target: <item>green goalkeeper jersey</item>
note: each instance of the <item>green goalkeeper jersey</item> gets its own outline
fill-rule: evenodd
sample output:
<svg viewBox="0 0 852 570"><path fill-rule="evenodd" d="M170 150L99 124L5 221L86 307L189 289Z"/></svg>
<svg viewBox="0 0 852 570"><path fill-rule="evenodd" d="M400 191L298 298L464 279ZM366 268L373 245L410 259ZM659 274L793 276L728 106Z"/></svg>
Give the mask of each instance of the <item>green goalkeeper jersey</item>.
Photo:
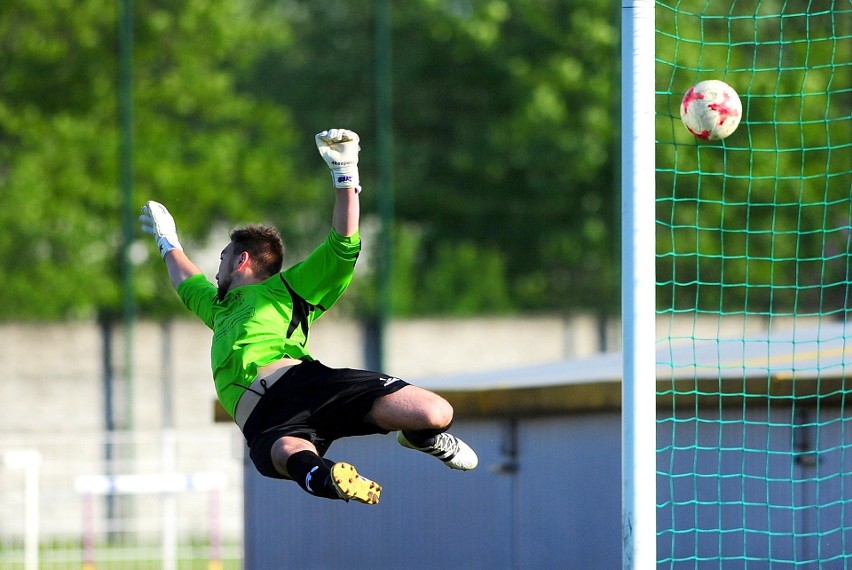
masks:
<svg viewBox="0 0 852 570"><path fill-rule="evenodd" d="M217 287L200 274L185 279L177 288L178 295L187 308L199 317L213 332L211 351L212 370L217 394L224 408L233 418L238 400L255 378L260 367L286 357L311 361L308 348L309 330L312 323L337 301L350 283L361 244L358 233L348 237L342 236L332 229L326 240L304 260L260 283L237 287L228 292L223 301L217 301Z"/></svg>

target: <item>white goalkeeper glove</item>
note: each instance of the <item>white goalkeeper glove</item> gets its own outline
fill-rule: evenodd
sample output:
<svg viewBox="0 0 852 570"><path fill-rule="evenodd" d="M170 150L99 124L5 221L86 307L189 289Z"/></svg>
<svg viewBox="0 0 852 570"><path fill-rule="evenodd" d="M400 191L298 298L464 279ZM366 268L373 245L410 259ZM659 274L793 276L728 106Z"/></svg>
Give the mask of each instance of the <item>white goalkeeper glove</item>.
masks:
<svg viewBox="0 0 852 570"><path fill-rule="evenodd" d="M138 218L142 223L142 231L154 237L156 241L160 254L164 258L166 254L174 249L182 250L183 248L179 242L175 222L172 216L166 208L160 203L153 201L148 201L142 208L142 215Z"/></svg>
<svg viewBox="0 0 852 570"><path fill-rule="evenodd" d="M358 157L360 149L358 133L344 129L330 129L316 134L315 141L320 154L330 168L335 188L356 188L356 193L361 191L358 166Z"/></svg>

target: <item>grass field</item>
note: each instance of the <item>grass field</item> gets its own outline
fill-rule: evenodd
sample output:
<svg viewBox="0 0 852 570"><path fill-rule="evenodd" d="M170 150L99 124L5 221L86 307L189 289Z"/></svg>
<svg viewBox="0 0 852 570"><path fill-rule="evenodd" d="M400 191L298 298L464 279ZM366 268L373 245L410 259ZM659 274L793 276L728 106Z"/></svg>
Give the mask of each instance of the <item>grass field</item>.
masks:
<svg viewBox="0 0 852 570"><path fill-rule="evenodd" d="M157 545L146 546L136 545L98 545L93 552L87 553L82 546L74 544L51 544L40 547L38 562L38 570L120 570L124 569L143 570L161 570L164 566L161 548ZM182 545L178 548L176 566L180 570L239 570L242 566L242 553L239 545L221 545L219 560L211 560L209 554L209 546L199 543L190 545ZM6 547L0 550L0 570L26 570L25 555L22 547Z"/></svg>

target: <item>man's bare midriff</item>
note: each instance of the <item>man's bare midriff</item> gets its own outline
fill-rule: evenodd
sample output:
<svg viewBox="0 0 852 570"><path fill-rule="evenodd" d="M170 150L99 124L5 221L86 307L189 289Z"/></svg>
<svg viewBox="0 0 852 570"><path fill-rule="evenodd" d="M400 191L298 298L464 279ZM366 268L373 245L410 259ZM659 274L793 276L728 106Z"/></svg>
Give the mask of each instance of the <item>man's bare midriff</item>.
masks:
<svg viewBox="0 0 852 570"><path fill-rule="evenodd" d="M286 371L294 366L303 363L299 360L285 357L259 368L255 379L239 400L236 407L234 418L239 427L243 429L248 418L265 390L276 382Z"/></svg>
<svg viewBox="0 0 852 570"><path fill-rule="evenodd" d="M261 379L270 376L271 374L284 368L289 368L295 365L301 364L302 361L288 357L283 357L283 358L263 366L258 369L256 379Z"/></svg>

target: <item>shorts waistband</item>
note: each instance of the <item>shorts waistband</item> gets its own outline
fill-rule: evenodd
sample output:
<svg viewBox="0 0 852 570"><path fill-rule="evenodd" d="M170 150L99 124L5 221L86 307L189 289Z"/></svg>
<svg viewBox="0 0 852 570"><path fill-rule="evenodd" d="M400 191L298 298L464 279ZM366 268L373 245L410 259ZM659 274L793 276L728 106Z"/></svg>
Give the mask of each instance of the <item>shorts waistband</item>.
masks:
<svg viewBox="0 0 852 570"><path fill-rule="evenodd" d="M234 420L243 432L247 421L253 411L265 392L270 388L290 370L298 365L296 364L276 369L268 375L263 377L256 378L245 390L243 394L240 398L235 409Z"/></svg>

